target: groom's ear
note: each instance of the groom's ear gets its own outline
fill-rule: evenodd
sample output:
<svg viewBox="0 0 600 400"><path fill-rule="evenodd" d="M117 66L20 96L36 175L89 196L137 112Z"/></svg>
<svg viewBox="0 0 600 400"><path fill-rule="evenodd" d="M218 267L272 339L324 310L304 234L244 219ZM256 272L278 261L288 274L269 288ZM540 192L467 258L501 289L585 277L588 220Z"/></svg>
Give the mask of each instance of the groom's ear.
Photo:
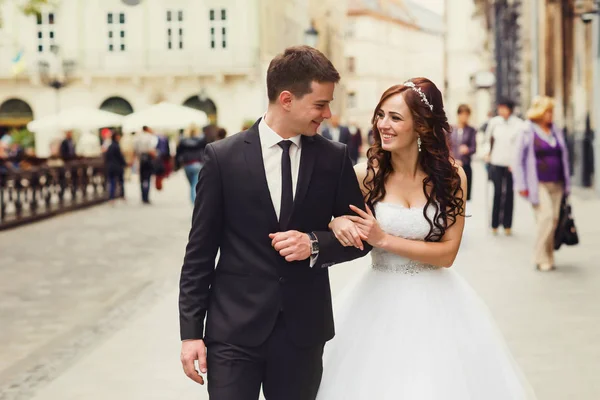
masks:
<svg viewBox="0 0 600 400"><path fill-rule="evenodd" d="M287 111L291 110L291 106L293 99L293 94L289 91L282 91L279 96L279 101L282 107Z"/></svg>

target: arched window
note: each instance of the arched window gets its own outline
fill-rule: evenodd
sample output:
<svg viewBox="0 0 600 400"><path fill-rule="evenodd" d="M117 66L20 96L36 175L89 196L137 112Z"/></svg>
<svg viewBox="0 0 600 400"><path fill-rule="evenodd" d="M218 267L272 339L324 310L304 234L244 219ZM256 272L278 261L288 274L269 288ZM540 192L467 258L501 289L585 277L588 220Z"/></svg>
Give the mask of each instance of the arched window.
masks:
<svg viewBox="0 0 600 400"><path fill-rule="evenodd" d="M209 119L210 123L215 124L217 123L217 109L215 104L212 100L208 98L204 98L200 99L200 97L196 95L189 98L182 104L188 107L202 111L206 113Z"/></svg>
<svg viewBox="0 0 600 400"><path fill-rule="evenodd" d="M130 103L126 100L120 97L110 97L101 104L100 109L103 110L115 113L122 115L127 115L133 113L133 109Z"/></svg>
<svg viewBox="0 0 600 400"><path fill-rule="evenodd" d="M0 126L9 127L20 127L24 126L33 119L33 112L29 104L22 100L18 99L9 99L0 105Z"/></svg>

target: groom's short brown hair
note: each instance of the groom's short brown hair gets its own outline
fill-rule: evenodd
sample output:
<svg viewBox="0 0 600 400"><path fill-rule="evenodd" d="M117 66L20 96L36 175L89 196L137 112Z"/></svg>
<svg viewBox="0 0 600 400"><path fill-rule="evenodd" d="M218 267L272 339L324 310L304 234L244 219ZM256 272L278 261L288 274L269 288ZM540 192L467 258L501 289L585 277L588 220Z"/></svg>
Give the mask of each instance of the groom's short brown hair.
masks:
<svg viewBox="0 0 600 400"><path fill-rule="evenodd" d="M281 92L287 90L297 97L301 97L311 92L311 83L315 81L322 83L330 82L334 83L338 83L340 79L340 75L329 59L318 50L308 46L294 46L286 49L283 54L280 54L273 59L270 64L267 73L267 87L268 97L270 102L275 102Z"/></svg>

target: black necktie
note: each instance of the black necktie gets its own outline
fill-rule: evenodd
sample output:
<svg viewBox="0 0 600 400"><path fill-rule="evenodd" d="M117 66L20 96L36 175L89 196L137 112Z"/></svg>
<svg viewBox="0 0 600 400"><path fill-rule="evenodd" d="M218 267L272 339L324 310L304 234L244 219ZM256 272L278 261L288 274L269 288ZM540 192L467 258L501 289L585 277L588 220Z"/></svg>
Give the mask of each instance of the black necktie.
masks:
<svg viewBox="0 0 600 400"><path fill-rule="evenodd" d="M284 231L287 229L287 225L291 216L293 207L293 189L292 180L291 163L289 151L292 144L291 140L283 140L277 144L283 149L281 164L282 174L282 191L280 213L279 221L281 230Z"/></svg>

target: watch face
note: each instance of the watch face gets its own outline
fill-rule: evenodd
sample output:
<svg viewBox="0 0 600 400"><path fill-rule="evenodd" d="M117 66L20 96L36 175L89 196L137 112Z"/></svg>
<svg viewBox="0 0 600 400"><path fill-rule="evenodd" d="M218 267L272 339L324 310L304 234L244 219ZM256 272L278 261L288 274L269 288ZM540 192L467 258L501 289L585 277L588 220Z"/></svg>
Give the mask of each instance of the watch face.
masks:
<svg viewBox="0 0 600 400"><path fill-rule="evenodd" d="M318 242L312 242L311 245L311 253L314 254L318 252L319 250Z"/></svg>

